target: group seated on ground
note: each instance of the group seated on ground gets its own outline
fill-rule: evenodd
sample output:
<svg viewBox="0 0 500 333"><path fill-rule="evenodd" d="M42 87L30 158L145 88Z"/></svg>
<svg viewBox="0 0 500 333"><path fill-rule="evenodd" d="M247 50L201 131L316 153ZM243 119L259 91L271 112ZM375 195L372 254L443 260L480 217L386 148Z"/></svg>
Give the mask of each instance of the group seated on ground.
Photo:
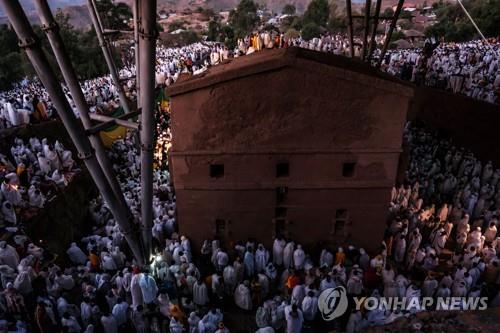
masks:
<svg viewBox="0 0 500 333"><path fill-rule="evenodd" d="M51 145L46 138L41 140L36 137L32 137L26 142L19 138L15 138L9 152L0 153L0 178L2 182L0 186L0 226L16 228L19 223L30 219L39 209L43 208L46 200L55 196L60 190L66 186L78 170L71 151L67 149L58 141Z"/></svg>

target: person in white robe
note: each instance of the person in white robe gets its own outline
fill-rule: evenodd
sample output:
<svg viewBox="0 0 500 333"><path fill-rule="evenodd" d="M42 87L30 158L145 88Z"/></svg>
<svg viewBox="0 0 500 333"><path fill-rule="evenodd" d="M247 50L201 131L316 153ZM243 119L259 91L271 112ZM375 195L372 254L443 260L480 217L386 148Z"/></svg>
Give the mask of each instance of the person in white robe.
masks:
<svg viewBox="0 0 500 333"><path fill-rule="evenodd" d="M497 231L496 223L494 222L490 222L489 226L486 230L484 234L486 244L487 243L491 243L496 239Z"/></svg>
<svg viewBox="0 0 500 333"><path fill-rule="evenodd" d="M7 175L1 185L1 193L6 201L10 203L15 206L19 206L22 200L22 197L20 192L18 189L18 184L16 184L13 180L8 178L8 175Z"/></svg>
<svg viewBox="0 0 500 333"><path fill-rule="evenodd" d="M240 308L244 310L248 310L248 311L252 309L252 302L250 290L248 286L250 282L246 281L243 283L239 284L234 293L234 300L236 305Z"/></svg>
<svg viewBox="0 0 500 333"><path fill-rule="evenodd" d="M359 253L360 251L359 265L361 269L365 271L369 268L370 264L370 256L366 253L365 249L361 248L360 247Z"/></svg>
<svg viewBox="0 0 500 333"><path fill-rule="evenodd" d="M89 297L84 297L83 300L80 305L80 317L83 323L84 327L89 325L91 323L92 317L92 308L90 304L90 300Z"/></svg>
<svg viewBox="0 0 500 333"><path fill-rule="evenodd" d="M165 292L160 292L160 293L157 299L157 303L161 314L166 317L170 317L171 316L170 309L171 303L168 294Z"/></svg>
<svg viewBox="0 0 500 333"><path fill-rule="evenodd" d="M28 191L28 195L29 201L30 206L39 208L43 208L45 202L45 198L43 194L33 185L31 185Z"/></svg>
<svg viewBox="0 0 500 333"><path fill-rule="evenodd" d="M323 267L330 267L334 264L333 263L334 258L332 253L328 250L327 249L323 249L320 256L320 266Z"/></svg>
<svg viewBox="0 0 500 333"><path fill-rule="evenodd" d="M15 248L10 245L5 241L0 241L0 264L9 266L13 269L17 269L17 268L19 264L19 256Z"/></svg>
<svg viewBox="0 0 500 333"><path fill-rule="evenodd" d="M430 272L424 281L422 287L422 295L425 297L433 297L437 289L438 289L439 283L431 273Z"/></svg>
<svg viewBox="0 0 500 333"><path fill-rule="evenodd" d="M295 305L287 306L285 309L285 315L287 326L287 333L300 333L302 330L303 322L304 320L302 311L294 304Z"/></svg>
<svg viewBox="0 0 500 333"><path fill-rule="evenodd" d="M147 273L143 273L139 281L139 283L141 290L144 304L149 304L153 303L156 299L157 298L158 288L155 280L151 275L146 272Z"/></svg>
<svg viewBox="0 0 500 333"><path fill-rule="evenodd" d="M103 251L102 253L101 251L101 263L102 267L104 270L109 272L114 271L117 269L116 263L114 261L112 256L107 252Z"/></svg>
<svg viewBox="0 0 500 333"><path fill-rule="evenodd" d="M293 254L293 261L295 269L300 270L304 268L305 257L305 253L303 250L301 245L299 244Z"/></svg>
<svg viewBox="0 0 500 333"><path fill-rule="evenodd" d="M321 292L327 289L336 287L336 285L331 276L332 275L327 275L321 280L320 285L320 289L319 291Z"/></svg>
<svg viewBox="0 0 500 333"><path fill-rule="evenodd" d="M112 314L116 321L117 326L120 327L124 326L127 323L128 317L129 304L126 302L120 297L117 299L117 303L114 306L112 310Z"/></svg>
<svg viewBox="0 0 500 333"><path fill-rule="evenodd" d="M314 320L318 310L318 300L313 291L309 291L302 301L301 305L302 313L303 311L303 316L306 321L312 321Z"/></svg>
<svg viewBox="0 0 500 333"><path fill-rule="evenodd" d="M255 262L254 255L252 252L252 248L248 247L246 253L245 251L244 262L245 276L249 278L252 277L255 273Z"/></svg>
<svg viewBox="0 0 500 333"><path fill-rule="evenodd" d="M220 248L217 252L216 257L216 266L218 271L223 271L226 266L228 265L229 259L229 258L226 252L221 249Z"/></svg>
<svg viewBox="0 0 500 333"><path fill-rule="evenodd" d="M65 312L62 319L61 320L61 324L68 327L68 332L73 333L80 333L81 331L81 327L76 318L75 317L70 315L69 313ZM105 331L105 333L116 333L116 330L115 332L111 332Z"/></svg>
<svg viewBox="0 0 500 333"><path fill-rule="evenodd" d="M291 241L286 244L286 245L283 252L283 264L285 268L286 269L291 268L293 263L294 243Z"/></svg>
<svg viewBox="0 0 500 333"><path fill-rule="evenodd" d="M141 273L135 273L134 275L133 273L130 283L130 290L132 298L132 307L136 310L138 306L143 304L143 300L142 289L140 285Z"/></svg>
<svg viewBox="0 0 500 333"><path fill-rule="evenodd" d="M200 321L201 320L199 316L198 317L195 311L191 312L188 318L188 322L189 328L188 333L200 333L198 330L198 325Z"/></svg>
<svg viewBox="0 0 500 333"><path fill-rule="evenodd" d="M347 282L347 286L346 287L348 294L356 295L360 295L362 293L363 289L363 272L359 267L358 265L354 265L350 273L350 276Z"/></svg>
<svg viewBox="0 0 500 333"><path fill-rule="evenodd" d="M60 271L58 271L54 280L64 291L69 291L73 289L75 285L75 282L72 276L72 275L64 273Z"/></svg>
<svg viewBox="0 0 500 333"><path fill-rule="evenodd" d="M31 279L29 273L25 271L19 273L15 279L13 284L14 288L18 290L20 294L26 296L32 292L33 290Z"/></svg>
<svg viewBox="0 0 500 333"><path fill-rule="evenodd" d="M136 333L146 333L150 331L147 326L146 321L144 317L143 310L143 306L138 304L137 308L133 309L132 311L131 320L135 329Z"/></svg>
<svg viewBox="0 0 500 333"><path fill-rule="evenodd" d="M271 326L267 326L265 327L260 328L254 333L275 333L275 331L273 327Z"/></svg>
<svg viewBox="0 0 500 333"><path fill-rule="evenodd" d="M111 313L107 313L102 315L100 321L104 331L104 333L118 333L118 326L117 322L115 318Z"/></svg>
<svg viewBox="0 0 500 333"><path fill-rule="evenodd" d="M224 287L226 294L231 295L233 294L235 287L236 289L237 279L235 270L232 265L229 265L224 268L223 275Z"/></svg>
<svg viewBox="0 0 500 333"><path fill-rule="evenodd" d="M362 329L366 324L366 322L361 311L353 311L349 317L349 319L346 328L346 333L357 333L361 331Z"/></svg>
<svg viewBox="0 0 500 333"><path fill-rule="evenodd" d="M204 282L200 279L193 285L193 303L199 306L203 306L207 305L209 301L207 288Z"/></svg>
<svg viewBox="0 0 500 333"><path fill-rule="evenodd" d="M255 269L257 273L258 273L262 272L265 268L269 259L269 252L264 248L263 244L259 244L255 254Z"/></svg>
<svg viewBox="0 0 500 333"><path fill-rule="evenodd" d="M184 328L181 322L179 321L174 317L171 317L169 327L170 333L182 333L184 330Z"/></svg>
<svg viewBox="0 0 500 333"><path fill-rule="evenodd" d="M87 255L85 255L83 251L79 248L75 242L71 243L70 247L66 252L68 256L73 263L77 265L84 265L87 261Z"/></svg>
<svg viewBox="0 0 500 333"><path fill-rule="evenodd" d="M277 266L281 266L283 263L283 252L286 245L286 241L284 239L280 238L276 238L273 243L273 263Z"/></svg>
<svg viewBox="0 0 500 333"><path fill-rule="evenodd" d="M51 179L57 186L62 187L66 186L67 185L67 181L64 175L57 168L53 173L51 177Z"/></svg>

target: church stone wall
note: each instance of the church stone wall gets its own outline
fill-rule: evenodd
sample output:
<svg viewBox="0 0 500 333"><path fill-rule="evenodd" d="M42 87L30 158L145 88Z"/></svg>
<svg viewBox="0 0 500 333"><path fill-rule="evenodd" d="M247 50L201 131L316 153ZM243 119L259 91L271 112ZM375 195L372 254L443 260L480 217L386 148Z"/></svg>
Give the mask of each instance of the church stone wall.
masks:
<svg viewBox="0 0 500 333"><path fill-rule="evenodd" d="M269 246L278 229L306 246L322 241L338 244L350 242L375 250L385 227L390 190L396 179L402 143L402 134L412 90L398 83L298 58L281 67L221 81L207 74L213 84L202 86L185 93L175 93L172 97L172 119L173 149L171 155L173 179L177 197L177 210L180 232L188 235L198 244L217 235L228 243L253 237ZM224 165L224 174L220 177L210 177L210 165ZM290 172L284 177L277 177L276 167L280 163L288 163ZM340 231L336 231L338 212L345 212L347 218ZM344 163L355 163L354 175L343 176ZM277 192L286 188L286 194L279 202ZM224 75L226 64L216 68ZM251 69L245 68L243 72L250 73Z"/></svg>

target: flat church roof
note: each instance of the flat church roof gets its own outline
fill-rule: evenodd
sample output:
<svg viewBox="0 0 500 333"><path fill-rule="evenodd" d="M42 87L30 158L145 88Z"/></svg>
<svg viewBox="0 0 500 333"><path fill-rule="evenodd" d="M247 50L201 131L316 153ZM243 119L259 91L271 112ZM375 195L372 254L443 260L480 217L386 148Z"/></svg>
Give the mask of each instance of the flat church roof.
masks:
<svg viewBox="0 0 500 333"><path fill-rule="evenodd" d="M171 97L184 94L216 84L270 71L278 70L287 67L300 67L301 62L312 62L348 71L358 78L359 81L375 79L378 87L390 90L396 89L405 96L413 96L413 85L381 71L360 60L342 56L295 47L278 49L265 50L248 55L228 60L219 65L211 67L205 72L199 75L193 76L181 76L175 84L167 88L167 94Z"/></svg>

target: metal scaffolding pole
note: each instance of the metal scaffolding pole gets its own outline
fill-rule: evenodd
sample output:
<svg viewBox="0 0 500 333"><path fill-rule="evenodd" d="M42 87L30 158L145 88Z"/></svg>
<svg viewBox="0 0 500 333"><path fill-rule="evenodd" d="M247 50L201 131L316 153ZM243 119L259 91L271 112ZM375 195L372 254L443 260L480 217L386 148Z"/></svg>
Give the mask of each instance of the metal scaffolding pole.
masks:
<svg viewBox="0 0 500 333"><path fill-rule="evenodd" d="M371 1L372 0L366 0L365 7L364 25L363 26L364 30L363 35L362 50L361 59L364 60L366 56L368 44L368 38L370 21Z"/></svg>
<svg viewBox="0 0 500 333"><path fill-rule="evenodd" d="M139 103L140 97L140 86L139 77L140 77L139 66L140 59L139 48L139 0L134 0L133 9L134 32L134 39L135 55L136 77L136 88L137 104ZM137 109L141 108L139 107L141 106L137 105Z"/></svg>
<svg viewBox="0 0 500 333"><path fill-rule="evenodd" d="M398 4L390 25L381 53L380 57L378 60L377 67L378 69L381 65L387 51L391 38L392 38L392 34L395 28L404 3L404 0L399 0Z"/></svg>
<svg viewBox="0 0 500 333"><path fill-rule="evenodd" d="M352 13L352 9L351 0L346 0L346 12L348 23L347 21L348 27L348 33L350 52L350 56L354 58L354 43L353 28Z"/></svg>
<svg viewBox="0 0 500 333"><path fill-rule="evenodd" d="M39 16L42 27L47 36L52 49L65 81L71 93L76 106L79 111L81 119L85 129L87 130L93 127L89 114L89 108L81 89L77 76L74 70L62 39L59 33L59 28L53 16L49 6L46 0L35 0L34 2ZM103 145L98 133L89 137L92 146L95 150L96 156L105 175L117 198L127 211L129 211L119 184L114 174L112 166L107 156Z"/></svg>
<svg viewBox="0 0 500 333"><path fill-rule="evenodd" d="M149 260L151 255L153 218L152 211L153 187L153 153L154 145L153 134L155 130L154 121L155 100L154 96L155 80L155 66L156 44L157 33L156 26L156 0L140 0L139 12L140 26L139 30L140 72L140 78L139 78L141 90L139 105L142 113L141 120L140 138L141 144L141 187L142 199L141 210L143 241L147 257L145 258Z"/></svg>
<svg viewBox="0 0 500 333"><path fill-rule="evenodd" d="M375 9L375 13L373 19L373 24L372 29L371 38L369 46L369 50L367 58L367 61L370 62L374 52L376 48L376 37L378 25L380 14L382 0L377 0Z"/></svg>
<svg viewBox="0 0 500 333"><path fill-rule="evenodd" d="M110 73L113 81L118 93L120 101L120 104L124 110L125 114L130 112L130 108L128 104L128 99L125 94L123 87L120 82L119 76L113 59L112 54L108 46L108 41L104 38L102 28L98 14L96 8L92 0L87 0L87 4L90 15L97 37Z"/></svg>
<svg viewBox="0 0 500 333"><path fill-rule="evenodd" d="M25 49L27 55L37 74L50 96L66 129L77 149L79 157L83 160L94 181L121 229L136 259L142 264L143 260L141 245L138 238L134 225L116 199L112 189L107 181L103 172L94 154L89 141L85 134L83 126L76 118L62 90L59 82L49 63L33 30L18 0L2 0L5 12L10 22L20 41L20 46Z"/></svg>

